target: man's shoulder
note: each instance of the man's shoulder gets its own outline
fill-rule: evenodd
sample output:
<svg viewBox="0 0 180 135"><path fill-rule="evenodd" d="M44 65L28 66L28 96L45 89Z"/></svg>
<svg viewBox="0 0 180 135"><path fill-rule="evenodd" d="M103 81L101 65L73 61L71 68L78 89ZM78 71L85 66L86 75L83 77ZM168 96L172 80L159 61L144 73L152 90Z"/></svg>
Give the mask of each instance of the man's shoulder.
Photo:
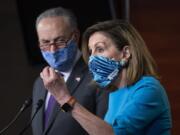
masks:
<svg viewBox="0 0 180 135"><path fill-rule="evenodd" d="M36 88L36 92L38 89L38 91L42 89L45 89L44 86L43 82L40 76L37 76L33 84L33 89L35 90Z"/></svg>
<svg viewBox="0 0 180 135"><path fill-rule="evenodd" d="M76 67L79 67L83 69L86 68L88 68L87 65L84 60L82 56L77 60L77 61L73 69L76 69Z"/></svg>
<svg viewBox="0 0 180 135"><path fill-rule="evenodd" d="M38 83L42 83L42 80L40 76L37 76L35 79L34 84Z"/></svg>

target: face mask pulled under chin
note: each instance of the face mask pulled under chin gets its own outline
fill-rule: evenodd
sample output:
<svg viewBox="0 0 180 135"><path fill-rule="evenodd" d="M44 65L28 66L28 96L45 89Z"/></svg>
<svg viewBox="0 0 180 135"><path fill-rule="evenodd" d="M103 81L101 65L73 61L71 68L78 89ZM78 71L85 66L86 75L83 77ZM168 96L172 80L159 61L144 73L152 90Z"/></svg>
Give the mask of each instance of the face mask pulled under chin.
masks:
<svg viewBox="0 0 180 135"><path fill-rule="evenodd" d="M78 48L76 42L72 40L71 39L70 43L67 44L67 47L56 50L58 51L53 52L45 51L41 51L43 57L50 66L55 69L59 71L65 72L69 70L71 67L75 59L77 52Z"/></svg>
<svg viewBox="0 0 180 135"><path fill-rule="evenodd" d="M123 66L120 61L116 61L109 58L108 58L101 56L90 56L89 58L88 67L89 65L89 70L92 75L93 79L100 87L104 88L108 86L114 79L118 76L119 72L121 72L123 68Z"/></svg>

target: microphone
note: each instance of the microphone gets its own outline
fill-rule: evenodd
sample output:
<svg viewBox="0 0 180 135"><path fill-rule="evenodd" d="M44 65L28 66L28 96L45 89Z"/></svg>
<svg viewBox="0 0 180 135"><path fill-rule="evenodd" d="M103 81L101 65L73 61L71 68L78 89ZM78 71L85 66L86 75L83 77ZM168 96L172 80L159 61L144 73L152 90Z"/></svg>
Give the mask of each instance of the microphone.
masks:
<svg viewBox="0 0 180 135"><path fill-rule="evenodd" d="M37 105L35 109L35 111L32 116L32 117L28 123L24 128L18 135L23 135L23 134L30 126L33 120L37 113L40 109L42 106L44 102L42 99L39 99L36 105Z"/></svg>
<svg viewBox="0 0 180 135"><path fill-rule="evenodd" d="M18 112L15 116L6 127L5 127L0 131L0 135L8 129L19 117L22 113L23 112L32 104L32 99L30 98L26 99L25 101Z"/></svg>

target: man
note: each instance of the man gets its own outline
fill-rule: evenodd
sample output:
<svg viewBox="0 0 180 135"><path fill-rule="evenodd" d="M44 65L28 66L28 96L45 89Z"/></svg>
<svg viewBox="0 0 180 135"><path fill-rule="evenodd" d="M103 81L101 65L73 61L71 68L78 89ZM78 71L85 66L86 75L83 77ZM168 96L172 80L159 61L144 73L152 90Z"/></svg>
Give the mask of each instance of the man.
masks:
<svg viewBox="0 0 180 135"><path fill-rule="evenodd" d="M36 26L39 42L39 46L42 54L47 63L59 73L59 75L63 76L64 80L67 84L69 90L72 95L85 107L90 111L95 114L102 118L103 118L106 111L107 101L107 93L99 90L92 83L91 78L89 74L88 69L82 58L81 53L78 48L79 36L80 36L79 31L77 27L76 17L68 10L61 7L50 9L44 12L37 18L36 22ZM47 91L44 86L42 79L38 77L34 84L33 95L33 101L32 114L34 113L39 99L43 99L45 103L41 109L38 112L32 123L33 135L86 135L87 133L72 117L69 113L63 112L60 108L60 106Z"/></svg>

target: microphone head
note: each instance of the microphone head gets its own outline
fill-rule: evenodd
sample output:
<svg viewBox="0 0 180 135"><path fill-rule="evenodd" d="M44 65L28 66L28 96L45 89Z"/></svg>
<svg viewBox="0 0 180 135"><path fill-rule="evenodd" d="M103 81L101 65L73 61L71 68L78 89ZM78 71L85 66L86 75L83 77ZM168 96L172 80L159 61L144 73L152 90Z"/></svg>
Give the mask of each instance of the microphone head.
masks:
<svg viewBox="0 0 180 135"><path fill-rule="evenodd" d="M20 110L21 111L23 111L27 108L32 104L32 98L27 98L29 99L26 99Z"/></svg>
<svg viewBox="0 0 180 135"><path fill-rule="evenodd" d="M24 104L28 107L32 104L32 98L27 98L29 99L25 100Z"/></svg>

